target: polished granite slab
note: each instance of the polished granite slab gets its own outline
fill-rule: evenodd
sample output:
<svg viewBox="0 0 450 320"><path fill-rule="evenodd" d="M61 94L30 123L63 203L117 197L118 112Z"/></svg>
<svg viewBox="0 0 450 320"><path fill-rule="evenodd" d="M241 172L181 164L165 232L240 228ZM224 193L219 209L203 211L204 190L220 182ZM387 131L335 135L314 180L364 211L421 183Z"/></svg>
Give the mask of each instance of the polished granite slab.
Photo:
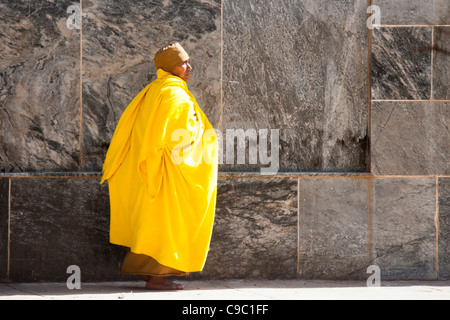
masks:
<svg viewBox="0 0 450 320"><path fill-rule="evenodd" d="M374 29L373 34L372 63L372 98L376 100L429 100L431 97L431 75L432 59L431 55L432 37L432 28L403 27L399 28L388 28Z"/></svg>
<svg viewBox="0 0 450 320"><path fill-rule="evenodd" d="M379 101L372 104L372 148L371 152L372 162L372 173L376 175L450 175L450 150L449 146L450 136L449 128L450 120L450 102L438 101L417 101L411 102Z"/></svg>
<svg viewBox="0 0 450 320"><path fill-rule="evenodd" d="M373 225L375 262L381 269L382 278L386 280L393 279L436 279L437 275L436 268L436 227L435 223L436 209L436 178L399 178L397 179L375 179L373 189Z"/></svg>
<svg viewBox="0 0 450 320"><path fill-rule="evenodd" d="M126 251L122 248L109 244L109 199L106 185L100 186L97 180L91 179L23 179L13 180L11 185L10 246L10 279L18 282L49 281L65 281L68 277L67 268L72 265L80 266L83 281L103 279L119 279L119 264L122 260Z"/></svg>
<svg viewBox="0 0 450 320"><path fill-rule="evenodd" d="M0 172L17 172L43 170L56 171L79 170L80 131L80 34L77 29L70 30L67 26L67 8L74 3L68 0L42 1L18 1L1 1L0 6L1 17L0 26L2 32L0 46L0 137L2 144L0 151Z"/></svg>
<svg viewBox="0 0 450 320"><path fill-rule="evenodd" d="M297 275L297 179L281 178L268 179L248 178L241 178L237 179L220 179L219 184L216 217L211 244L211 248L204 271L200 274L195 276L203 278L230 279L240 278L295 279Z"/></svg>
<svg viewBox="0 0 450 320"><path fill-rule="evenodd" d="M373 235L370 226L371 217L369 211L371 205L370 201L371 180L348 178L313 178L309 179L300 179L299 185L299 278L304 279L367 279L366 272L368 266L372 264L371 239Z"/></svg>
<svg viewBox="0 0 450 320"><path fill-rule="evenodd" d="M285 0L281 1L252 0L248 1L225 1L223 17L224 78L239 83L223 84L224 102L223 129L278 129L280 137L280 171L367 171L366 154L368 145L366 112L368 104L367 95L368 46L366 20L367 3L360 1L333 1ZM249 165L225 165L223 171L249 171Z"/></svg>

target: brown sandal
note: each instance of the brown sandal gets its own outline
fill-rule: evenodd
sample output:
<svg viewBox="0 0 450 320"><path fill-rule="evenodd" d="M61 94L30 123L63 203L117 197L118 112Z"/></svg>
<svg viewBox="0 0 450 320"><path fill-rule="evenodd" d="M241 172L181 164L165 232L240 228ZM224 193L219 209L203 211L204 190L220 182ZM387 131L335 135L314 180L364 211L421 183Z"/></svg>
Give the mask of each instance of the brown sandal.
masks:
<svg viewBox="0 0 450 320"><path fill-rule="evenodd" d="M185 288L184 285L177 284L172 281L167 279L163 277L160 277L148 276L148 280L144 280L146 281L146 287L144 287L148 290L168 290L166 291L182 290Z"/></svg>

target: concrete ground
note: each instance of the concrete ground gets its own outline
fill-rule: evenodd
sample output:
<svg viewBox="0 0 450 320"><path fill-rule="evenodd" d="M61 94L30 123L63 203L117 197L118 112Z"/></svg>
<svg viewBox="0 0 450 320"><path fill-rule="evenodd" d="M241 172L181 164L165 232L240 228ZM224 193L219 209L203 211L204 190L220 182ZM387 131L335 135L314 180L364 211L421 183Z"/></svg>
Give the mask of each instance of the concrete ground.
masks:
<svg viewBox="0 0 450 320"><path fill-rule="evenodd" d="M18 284L6 283L0 284L0 300L166 300L181 300L185 301L208 300L260 300L264 301L273 300L378 300L425 300L429 299L438 300L450 300L450 281L437 281L423 282L417 281L383 282L381 287L370 288L366 287L366 283L353 281L348 282L334 281L281 281L237 280L225 280L223 281L177 281L186 285L185 290L174 292L163 292L147 291L143 289L144 282L81 283L81 290L69 290L65 283Z"/></svg>

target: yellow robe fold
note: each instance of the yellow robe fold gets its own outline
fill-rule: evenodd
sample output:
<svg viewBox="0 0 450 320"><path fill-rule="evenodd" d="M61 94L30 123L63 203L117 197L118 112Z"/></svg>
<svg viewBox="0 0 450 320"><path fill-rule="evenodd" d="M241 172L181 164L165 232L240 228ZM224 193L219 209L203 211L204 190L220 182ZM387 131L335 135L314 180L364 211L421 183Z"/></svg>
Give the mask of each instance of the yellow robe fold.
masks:
<svg viewBox="0 0 450 320"><path fill-rule="evenodd" d="M217 187L217 138L211 125L188 89L185 81L160 69L157 74L158 78L137 95L122 115L113 137L104 164L101 184L108 179L111 207L110 241L114 244L129 247L133 253L146 255L152 257L162 265L185 272L197 272L203 270L210 244L215 212Z"/></svg>

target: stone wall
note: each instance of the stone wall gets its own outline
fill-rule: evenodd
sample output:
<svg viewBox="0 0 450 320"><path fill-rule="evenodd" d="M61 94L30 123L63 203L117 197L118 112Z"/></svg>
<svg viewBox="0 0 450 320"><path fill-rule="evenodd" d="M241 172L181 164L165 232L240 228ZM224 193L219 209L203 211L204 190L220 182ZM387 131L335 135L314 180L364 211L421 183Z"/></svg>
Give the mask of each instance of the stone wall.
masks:
<svg viewBox="0 0 450 320"><path fill-rule="evenodd" d="M0 279L14 281L66 281L68 265L79 265L83 281L127 279L117 273L126 249L108 244L109 214L108 187L98 185L102 163L117 122L126 106L157 75L152 60L155 50L171 40L180 40L191 55L195 73L188 84L213 125L222 129L278 129L280 134L279 171L276 175L260 175L261 164L223 164L220 169L218 204L211 250L204 272L193 278L367 279L366 269L373 264L380 266L383 279L450 279L450 133L449 64L450 10L448 0L405 1L363 0L330 1L326 0L222 0L122 0L35 0L0 1L0 45ZM367 6L374 4L381 8L381 29L367 29ZM82 9L80 29L67 27L69 5L75 5ZM219 109L225 110L219 125Z"/></svg>

